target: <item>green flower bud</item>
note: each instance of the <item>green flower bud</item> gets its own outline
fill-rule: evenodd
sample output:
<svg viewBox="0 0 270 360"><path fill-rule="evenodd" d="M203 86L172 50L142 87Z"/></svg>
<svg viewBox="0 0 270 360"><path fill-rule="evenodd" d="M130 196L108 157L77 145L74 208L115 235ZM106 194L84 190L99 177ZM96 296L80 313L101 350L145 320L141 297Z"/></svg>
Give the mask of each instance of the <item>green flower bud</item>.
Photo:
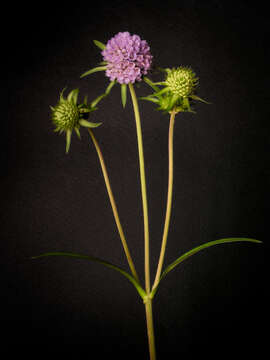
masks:
<svg viewBox="0 0 270 360"><path fill-rule="evenodd" d="M56 131L61 131L59 132L65 131L69 129L71 130L79 125L80 115L79 109L78 109L77 105L74 104L65 100L61 102L60 102L53 108L52 113L52 120L54 124L56 127Z"/></svg>
<svg viewBox="0 0 270 360"><path fill-rule="evenodd" d="M85 114L86 114L97 109L94 107L101 98L101 96L91 104L87 106L87 98L85 98L84 103L79 105L77 103L78 96L79 90L74 88L68 95L65 99L63 95L64 90L61 92L59 102L55 107L51 107L52 113L52 121L55 126L55 132L60 132L58 133L66 132L66 153L68 153L70 147L71 137L73 128L80 139L80 133L79 129L81 125L88 128L93 128L98 126L102 123L91 123L85 119Z"/></svg>
<svg viewBox="0 0 270 360"><path fill-rule="evenodd" d="M165 79L165 84L172 93L173 94L184 98L187 97L191 96L194 92L195 88L198 84L198 79L195 74L190 68L186 67L179 67L176 69L172 69L167 71L168 73L166 80Z"/></svg>
<svg viewBox="0 0 270 360"><path fill-rule="evenodd" d="M181 67L170 69L169 68L163 69L160 68L161 71L166 73L166 77L164 81L158 82L153 82L148 78L144 76L144 80L154 91L153 93L147 96L140 98L154 103L158 105L157 109L167 113L174 111L175 113L182 112L194 112L191 106L194 100L210 104L199 97L195 94L196 88L198 84L198 79L194 73L191 68L187 67L179 66ZM158 87L162 85L162 88Z"/></svg>

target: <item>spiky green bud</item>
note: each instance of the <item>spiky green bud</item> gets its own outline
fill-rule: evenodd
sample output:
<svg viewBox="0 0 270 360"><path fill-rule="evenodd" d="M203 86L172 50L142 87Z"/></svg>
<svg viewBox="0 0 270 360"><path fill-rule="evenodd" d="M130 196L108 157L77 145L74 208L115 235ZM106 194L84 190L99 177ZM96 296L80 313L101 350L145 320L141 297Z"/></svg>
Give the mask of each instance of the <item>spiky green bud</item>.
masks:
<svg viewBox="0 0 270 360"><path fill-rule="evenodd" d="M74 104L70 102L66 101L61 101L63 102L60 102L53 108L52 113L52 120L57 129L54 130L62 132L79 126L80 114L78 107Z"/></svg>
<svg viewBox="0 0 270 360"><path fill-rule="evenodd" d="M95 106L100 99L96 100L91 104L87 106L87 101L86 97L83 104L78 105L77 102L79 90L77 89L72 90L68 95L67 98L64 98L63 93L65 89L60 93L59 101L55 107L51 107L52 113L52 121L55 126L55 132L66 132L66 153L68 153L70 146L72 131L75 130L76 134L80 139L80 132L79 130L80 126L91 128L98 127L101 123L91 123L85 119L85 114L95 110Z"/></svg>
<svg viewBox="0 0 270 360"><path fill-rule="evenodd" d="M153 82L148 78L144 77L144 81L154 90L154 93L142 98L143 99L154 103L158 105L158 110L164 111L165 113L174 111L175 113L182 112L194 112L191 107L191 102L195 100L204 102L209 103L195 95L196 88L198 84L198 79L192 69L188 67L180 66L181 67L170 69L169 68L163 69L159 69L167 74L165 80L160 82ZM159 88L159 85L163 86L163 88Z"/></svg>
<svg viewBox="0 0 270 360"><path fill-rule="evenodd" d="M165 84L174 95L179 96L184 98L187 97L191 96L194 92L195 89L198 84L198 79L195 74L190 67L179 67L178 68L169 70L166 72L168 73L167 77L165 81Z"/></svg>

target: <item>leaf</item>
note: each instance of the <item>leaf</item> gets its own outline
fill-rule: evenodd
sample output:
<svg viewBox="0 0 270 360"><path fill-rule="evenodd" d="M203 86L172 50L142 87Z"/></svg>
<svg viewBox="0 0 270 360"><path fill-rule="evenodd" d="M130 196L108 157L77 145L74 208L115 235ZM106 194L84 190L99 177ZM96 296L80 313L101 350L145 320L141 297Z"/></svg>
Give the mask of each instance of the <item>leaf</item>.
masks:
<svg viewBox="0 0 270 360"><path fill-rule="evenodd" d="M82 78L93 73L100 71L104 71L106 70L106 66L103 66L99 67L93 68L87 71L80 76L80 78Z"/></svg>
<svg viewBox="0 0 270 360"><path fill-rule="evenodd" d="M68 129L66 132L66 155L69 151L71 140L71 138L72 130Z"/></svg>
<svg viewBox="0 0 270 360"><path fill-rule="evenodd" d="M91 128L95 128L101 125L103 123L96 123L90 122L84 119L80 119L79 122L80 125L84 127Z"/></svg>
<svg viewBox="0 0 270 360"><path fill-rule="evenodd" d="M190 99L191 98L195 100L203 102L207 104L211 104L211 103L206 101L199 97L195 95L190 95Z"/></svg>
<svg viewBox="0 0 270 360"><path fill-rule="evenodd" d="M164 88L160 91L156 93L154 93L154 96L158 96L158 97L163 94L169 91L169 88L166 87Z"/></svg>
<svg viewBox="0 0 270 360"><path fill-rule="evenodd" d="M153 97L149 96L145 97L140 97L141 101L142 100L150 101L154 103L159 103L159 100Z"/></svg>
<svg viewBox="0 0 270 360"><path fill-rule="evenodd" d="M109 94L112 88L116 83L115 79L114 81L111 81L107 88L106 87L105 94L108 95Z"/></svg>
<svg viewBox="0 0 270 360"><path fill-rule="evenodd" d="M73 102L76 106L78 97L79 89L75 89L71 91L68 96L67 99L69 102Z"/></svg>
<svg viewBox="0 0 270 360"><path fill-rule="evenodd" d="M99 102L107 95L103 94L99 96L94 100L93 100L90 106L92 107L90 108L94 108L98 103Z"/></svg>
<svg viewBox="0 0 270 360"><path fill-rule="evenodd" d="M156 292L160 282L165 276L179 264L188 258L200 251L207 248L212 246L226 243L241 242L246 242L261 243L263 242L255 239L245 238L224 238L222 239L221 239L205 243L205 244L200 245L185 253L168 266L166 267L161 276L159 282L156 287L152 290L154 296L155 292Z"/></svg>
<svg viewBox="0 0 270 360"><path fill-rule="evenodd" d="M145 76L143 79L149 86L153 88L153 90L155 90L157 92L161 91L160 90L149 78Z"/></svg>
<svg viewBox="0 0 270 360"><path fill-rule="evenodd" d="M189 100L187 97L184 97L183 100L183 107L189 111L191 110Z"/></svg>
<svg viewBox="0 0 270 360"><path fill-rule="evenodd" d="M74 127L74 129L79 139L81 139L80 132L78 127Z"/></svg>
<svg viewBox="0 0 270 360"><path fill-rule="evenodd" d="M101 42L97 40L93 40L94 44L99 48L102 50L104 50L106 47L106 45Z"/></svg>
<svg viewBox="0 0 270 360"><path fill-rule="evenodd" d="M204 249L212 246L227 243L240 242L244 242L263 243L260 241L255 239L245 238L225 238L221 239L209 242L196 247L189 251L184 254L178 258L166 268L162 274L161 278L162 278L167 274L175 267L186 259L198 252Z"/></svg>
<svg viewBox="0 0 270 360"><path fill-rule="evenodd" d="M107 267L113 269L117 271L127 278L134 286L142 298L145 299L146 295L145 291L144 290L132 275L127 272L121 268L111 263L95 257L75 253L63 252L49 252L36 256L32 257L32 259L36 259L44 257L53 256L58 256L71 257L79 259L84 259L99 263L106 266Z"/></svg>
<svg viewBox="0 0 270 360"><path fill-rule="evenodd" d="M127 85L125 84L121 84L121 94L122 104L124 108L126 104L127 92Z"/></svg>

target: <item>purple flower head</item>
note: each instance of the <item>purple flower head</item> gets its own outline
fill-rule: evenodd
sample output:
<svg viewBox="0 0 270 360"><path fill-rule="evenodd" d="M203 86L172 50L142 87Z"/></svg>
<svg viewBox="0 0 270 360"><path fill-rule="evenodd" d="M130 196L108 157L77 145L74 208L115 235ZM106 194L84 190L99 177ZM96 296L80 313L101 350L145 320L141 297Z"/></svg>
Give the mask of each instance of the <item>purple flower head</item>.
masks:
<svg viewBox="0 0 270 360"><path fill-rule="evenodd" d="M109 77L111 81L117 80L121 84L133 83L136 81L141 81L142 75L145 75L150 68L152 61L152 56L150 52L150 48L145 40L143 40L137 35L132 35L128 32L120 32L109 40L105 48L102 52L104 60L108 63L105 75Z"/></svg>

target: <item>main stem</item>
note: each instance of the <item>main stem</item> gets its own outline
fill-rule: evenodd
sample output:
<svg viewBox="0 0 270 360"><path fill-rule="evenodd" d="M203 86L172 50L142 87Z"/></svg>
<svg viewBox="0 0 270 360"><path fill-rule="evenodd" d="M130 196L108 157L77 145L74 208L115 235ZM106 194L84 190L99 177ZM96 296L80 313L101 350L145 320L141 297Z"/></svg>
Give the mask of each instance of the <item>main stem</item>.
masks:
<svg viewBox="0 0 270 360"><path fill-rule="evenodd" d="M148 340L149 348L150 360L155 360L156 358L155 342L154 333L153 317L152 310L152 300L150 299L148 299L145 303L146 318L147 328Z"/></svg>
<svg viewBox="0 0 270 360"><path fill-rule="evenodd" d="M164 260L165 253L168 235L169 226L171 214L172 203L173 181L173 135L174 131L175 113L173 110L171 113L170 120L168 140L168 186L167 201L167 205L165 219L163 234L162 242L159 260L155 280L153 285L153 289L156 287L160 279L160 277Z"/></svg>
<svg viewBox="0 0 270 360"><path fill-rule="evenodd" d="M145 286L147 294L151 293L150 292L150 275L149 252L149 230L148 211L147 198L146 187L145 172L144 159L143 146L141 125L138 104L136 96L133 85L129 82L129 87L132 99L133 105L136 124L137 133L138 149L139 155L140 175L141 185L142 201L143 207L144 229L145 251Z"/></svg>
<svg viewBox="0 0 270 360"><path fill-rule="evenodd" d="M143 209L144 225L145 254L145 284L146 292L148 296L145 302L145 306L147 329L149 348L150 360L155 360L156 358L155 344L154 333L153 318L152 307L152 300L150 297L150 275L149 252L149 226L148 215L147 196L146 189L145 170L144 161L143 146L141 125L137 99L136 96L133 85L129 82L129 87L132 99L135 117L136 124L138 145L139 159L140 170L141 188Z"/></svg>
<svg viewBox="0 0 270 360"><path fill-rule="evenodd" d="M97 152L102 170L105 182L113 213L118 230L119 234L127 259L131 271L135 279L139 282L138 276L130 253L124 233L119 217L117 207L114 198L109 179L105 164L105 163L101 150L97 141L91 129L88 129L89 133L91 137Z"/></svg>

